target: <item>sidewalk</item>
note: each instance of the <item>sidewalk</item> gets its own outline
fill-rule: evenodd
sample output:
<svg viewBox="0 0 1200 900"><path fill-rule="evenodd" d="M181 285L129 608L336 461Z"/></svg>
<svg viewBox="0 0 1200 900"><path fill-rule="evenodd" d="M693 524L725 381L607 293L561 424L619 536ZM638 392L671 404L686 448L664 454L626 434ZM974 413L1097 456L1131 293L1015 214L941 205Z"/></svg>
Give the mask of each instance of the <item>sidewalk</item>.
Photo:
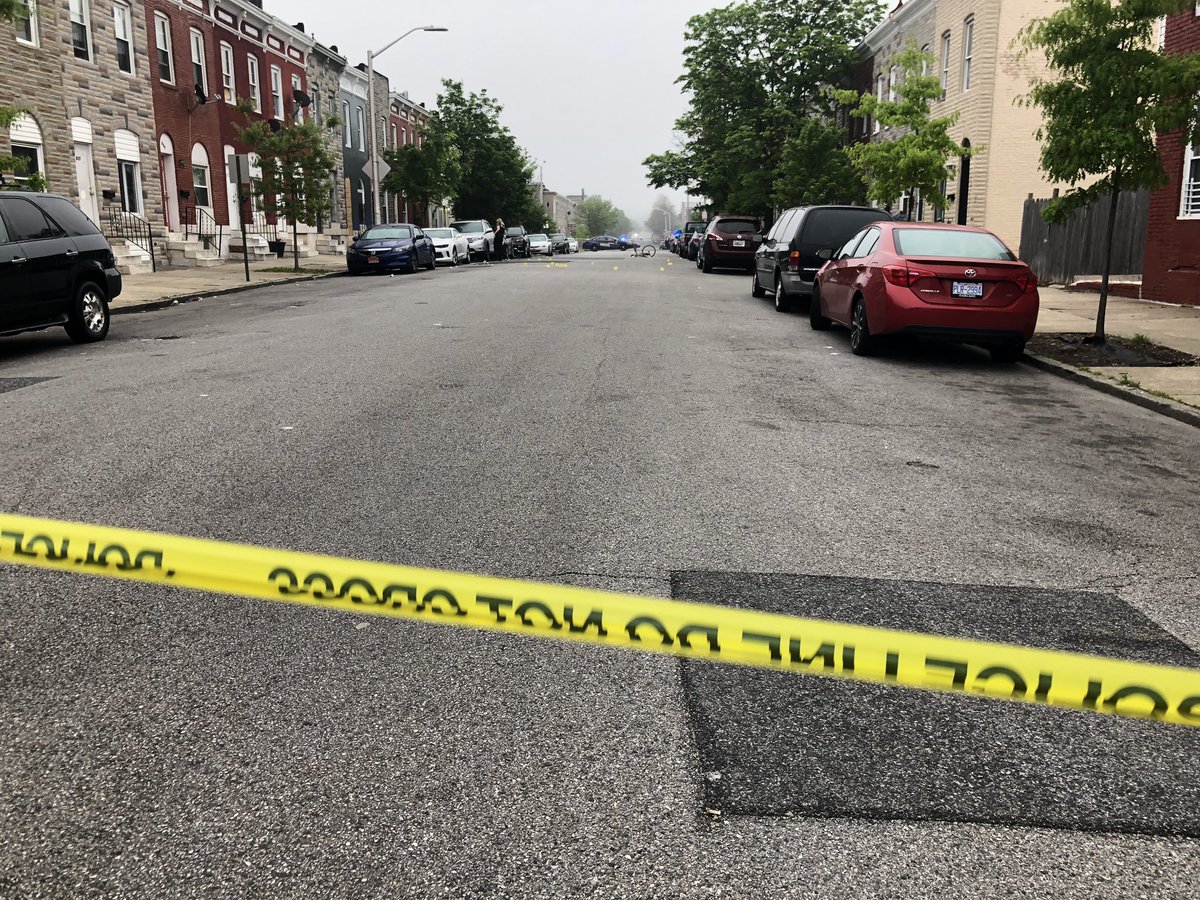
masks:
<svg viewBox="0 0 1200 900"><path fill-rule="evenodd" d="M172 299L186 300L253 286L258 286L321 274L346 271L345 256L324 255L301 259L301 273L291 272L293 264L291 257L250 263L250 281L248 286L242 261L230 261L220 266L211 267L160 269L157 273L124 276L122 293L110 306L115 311L130 310Z"/></svg>
<svg viewBox="0 0 1200 900"><path fill-rule="evenodd" d="M1143 335L1155 343L1200 357L1200 308L1156 303L1110 296L1107 304L1106 333L1126 338ZM1200 408L1200 366L1156 367L1118 367L1095 368L1088 370L1128 386L1130 379L1146 391L1163 393L1174 399ZM1037 329L1039 333L1094 331L1099 294L1069 292L1057 287L1040 287L1041 306Z"/></svg>

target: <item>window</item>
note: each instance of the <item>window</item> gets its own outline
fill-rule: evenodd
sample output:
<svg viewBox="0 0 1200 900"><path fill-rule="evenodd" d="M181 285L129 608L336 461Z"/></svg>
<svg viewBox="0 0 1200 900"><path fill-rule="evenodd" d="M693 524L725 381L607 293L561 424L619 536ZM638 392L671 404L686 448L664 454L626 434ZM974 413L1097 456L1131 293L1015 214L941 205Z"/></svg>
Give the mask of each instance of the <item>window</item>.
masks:
<svg viewBox="0 0 1200 900"><path fill-rule="evenodd" d="M970 86L972 53L973 53L973 37L974 21L972 16L965 21L964 30L963 64L962 87L964 91L968 90Z"/></svg>
<svg viewBox="0 0 1200 900"><path fill-rule="evenodd" d="M211 209L212 205L209 159L206 149L202 144L197 143L193 147L191 160L192 164L193 187L195 206Z"/></svg>
<svg viewBox="0 0 1200 900"><path fill-rule="evenodd" d="M5 215L12 227L10 238L16 241L32 241L60 236L62 230L51 223L35 204L22 198L7 198L0 201Z"/></svg>
<svg viewBox="0 0 1200 900"><path fill-rule="evenodd" d="M259 61L257 57L253 55L247 55L247 61L248 81L250 96L255 112L262 113L261 92Z"/></svg>
<svg viewBox="0 0 1200 900"><path fill-rule="evenodd" d="M892 66L889 72L889 81L888 98L889 102L896 102L896 87L900 79L899 75L900 71L898 66Z"/></svg>
<svg viewBox="0 0 1200 900"><path fill-rule="evenodd" d="M65 199L48 195L43 195L40 201L43 209L69 236L87 236L101 233L97 228L77 206Z"/></svg>
<svg viewBox="0 0 1200 900"><path fill-rule="evenodd" d="M930 45L926 44L921 47L921 53L927 57L922 62L921 70L921 74L923 77L929 75L929 60L927 58L931 51Z"/></svg>
<svg viewBox="0 0 1200 900"><path fill-rule="evenodd" d="M299 75L293 74L291 78L291 84L293 92L294 109L293 116L294 121L298 123L303 119L303 108L300 103L298 97L298 93L302 91L302 82Z"/></svg>
<svg viewBox="0 0 1200 900"><path fill-rule="evenodd" d="M910 256L926 256L1011 261L1016 258L999 239L988 233L929 228L916 229L910 228L898 228L893 231L893 241L898 254Z"/></svg>
<svg viewBox="0 0 1200 900"><path fill-rule="evenodd" d="M20 174L15 174L14 179L19 185L27 182L29 175L43 172L42 153L42 146L22 145L14 143L11 146L11 155L18 163Z"/></svg>
<svg viewBox="0 0 1200 900"><path fill-rule="evenodd" d="M869 229L855 249L853 254L854 258L865 258L870 256L874 251L880 239L881 235L880 229Z"/></svg>
<svg viewBox="0 0 1200 900"><path fill-rule="evenodd" d="M880 102L884 101L885 93L885 83L884 76L881 74L876 77L876 99ZM881 127L877 116L873 124L873 132L878 133Z"/></svg>
<svg viewBox="0 0 1200 900"><path fill-rule="evenodd" d="M195 29L190 29L190 41L193 79L197 88L207 96L208 92L204 39L203 34Z"/></svg>
<svg viewBox="0 0 1200 900"><path fill-rule="evenodd" d="M234 54L232 46L223 42L220 45L220 53L222 77L222 93L224 101L233 105L236 101L236 85L234 67Z"/></svg>
<svg viewBox="0 0 1200 900"><path fill-rule="evenodd" d="M342 106L342 117L343 139L344 147L348 148L352 147L351 129L350 106L349 101L343 101Z"/></svg>
<svg viewBox="0 0 1200 900"><path fill-rule="evenodd" d="M312 97L313 117L319 125L322 121L322 111L320 95L320 86L316 84L312 84Z"/></svg>
<svg viewBox="0 0 1200 900"><path fill-rule="evenodd" d="M357 150L366 150L365 133L365 117L363 107L359 106L356 111Z"/></svg>
<svg viewBox="0 0 1200 900"><path fill-rule="evenodd" d="M280 120L284 119L284 109L282 87L282 75L279 66L272 66L270 71L272 102L272 110L274 118Z"/></svg>
<svg viewBox="0 0 1200 900"><path fill-rule="evenodd" d="M398 130L397 126L394 122L391 126L391 139L393 148L401 146L398 139Z"/></svg>
<svg viewBox="0 0 1200 900"><path fill-rule="evenodd" d="M1165 47L1167 17L1162 15L1157 21L1156 26L1156 48L1162 51Z"/></svg>
<svg viewBox="0 0 1200 900"><path fill-rule="evenodd" d="M121 208L128 213L141 214L141 193L139 164L134 162L122 160L118 162L121 197Z"/></svg>
<svg viewBox="0 0 1200 900"><path fill-rule="evenodd" d="M156 48L158 67L160 80L167 83L174 83L175 79L170 21L165 15L155 13L155 22Z"/></svg>
<svg viewBox="0 0 1200 900"><path fill-rule="evenodd" d="M18 13L15 23L17 40L21 42L31 44L35 46L39 46L39 37L37 7L36 0L24 0L22 12Z"/></svg>
<svg viewBox="0 0 1200 900"><path fill-rule="evenodd" d="M116 55L119 69L123 72L130 74L134 73L133 62L132 37L133 32L131 8L123 2L118 2L113 5L114 27L114 35L116 47Z"/></svg>
<svg viewBox="0 0 1200 900"><path fill-rule="evenodd" d="M1188 146L1185 151L1184 170L1180 216L1184 218L1200 217L1200 146Z"/></svg>
<svg viewBox="0 0 1200 900"><path fill-rule="evenodd" d="M950 52L951 36L949 30L942 35L941 44L942 71L941 78L942 97L945 98L948 87L948 81L950 62Z"/></svg>
<svg viewBox="0 0 1200 900"><path fill-rule="evenodd" d="M402 146L407 146L409 142L408 141L408 133L406 128L401 128L401 136Z"/></svg>
<svg viewBox="0 0 1200 900"><path fill-rule="evenodd" d="M70 0L69 5L72 42L75 58L83 60L91 60L90 41L90 12L88 0Z"/></svg>

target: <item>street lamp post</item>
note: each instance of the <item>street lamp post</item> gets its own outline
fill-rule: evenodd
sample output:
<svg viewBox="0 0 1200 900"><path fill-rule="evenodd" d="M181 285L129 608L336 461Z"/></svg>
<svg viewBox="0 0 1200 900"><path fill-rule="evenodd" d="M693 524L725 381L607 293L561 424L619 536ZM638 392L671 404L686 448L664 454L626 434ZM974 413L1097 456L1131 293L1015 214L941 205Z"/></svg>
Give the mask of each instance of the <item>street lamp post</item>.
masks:
<svg viewBox="0 0 1200 900"><path fill-rule="evenodd" d="M376 108L374 86L374 58L382 54L409 35L417 31L446 32L448 28L437 26L421 26L410 29L378 51L368 51L367 56L368 80L368 102L370 125L370 139L369 144L373 217L372 224L379 224L380 213L379 192L379 156L376 139Z"/></svg>
<svg viewBox="0 0 1200 900"><path fill-rule="evenodd" d="M658 210L664 214L664 234L665 236L670 234L670 218L671 214L669 210L665 209Z"/></svg>

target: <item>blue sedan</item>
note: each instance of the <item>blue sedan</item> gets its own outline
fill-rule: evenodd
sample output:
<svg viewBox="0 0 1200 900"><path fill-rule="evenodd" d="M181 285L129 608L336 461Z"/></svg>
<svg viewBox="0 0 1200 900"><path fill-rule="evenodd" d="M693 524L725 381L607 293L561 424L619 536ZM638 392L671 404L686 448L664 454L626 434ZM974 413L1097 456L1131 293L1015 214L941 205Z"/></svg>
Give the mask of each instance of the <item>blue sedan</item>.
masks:
<svg viewBox="0 0 1200 900"><path fill-rule="evenodd" d="M400 269L414 274L422 266L431 270L435 268L436 256L433 242L418 226L404 223L379 225L370 228L358 237L349 247L347 253L347 266L350 274L360 274L372 271L384 271Z"/></svg>

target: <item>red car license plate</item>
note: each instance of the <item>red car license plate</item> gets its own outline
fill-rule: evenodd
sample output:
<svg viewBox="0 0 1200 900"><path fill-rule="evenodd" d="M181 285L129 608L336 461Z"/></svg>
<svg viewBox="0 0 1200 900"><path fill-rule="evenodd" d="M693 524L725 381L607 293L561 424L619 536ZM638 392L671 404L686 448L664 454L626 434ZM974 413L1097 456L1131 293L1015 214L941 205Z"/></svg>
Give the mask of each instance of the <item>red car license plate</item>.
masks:
<svg viewBox="0 0 1200 900"><path fill-rule="evenodd" d="M972 299L978 299L983 297L983 284L978 282L960 282L956 281L952 283L952 296L959 298Z"/></svg>
<svg viewBox="0 0 1200 900"><path fill-rule="evenodd" d="M738 240L734 240L731 244L735 247L742 247L746 246L745 241Z"/></svg>
<svg viewBox="0 0 1200 900"><path fill-rule="evenodd" d="M376 264L380 261L378 256L371 256L367 258L369 264Z"/></svg>

